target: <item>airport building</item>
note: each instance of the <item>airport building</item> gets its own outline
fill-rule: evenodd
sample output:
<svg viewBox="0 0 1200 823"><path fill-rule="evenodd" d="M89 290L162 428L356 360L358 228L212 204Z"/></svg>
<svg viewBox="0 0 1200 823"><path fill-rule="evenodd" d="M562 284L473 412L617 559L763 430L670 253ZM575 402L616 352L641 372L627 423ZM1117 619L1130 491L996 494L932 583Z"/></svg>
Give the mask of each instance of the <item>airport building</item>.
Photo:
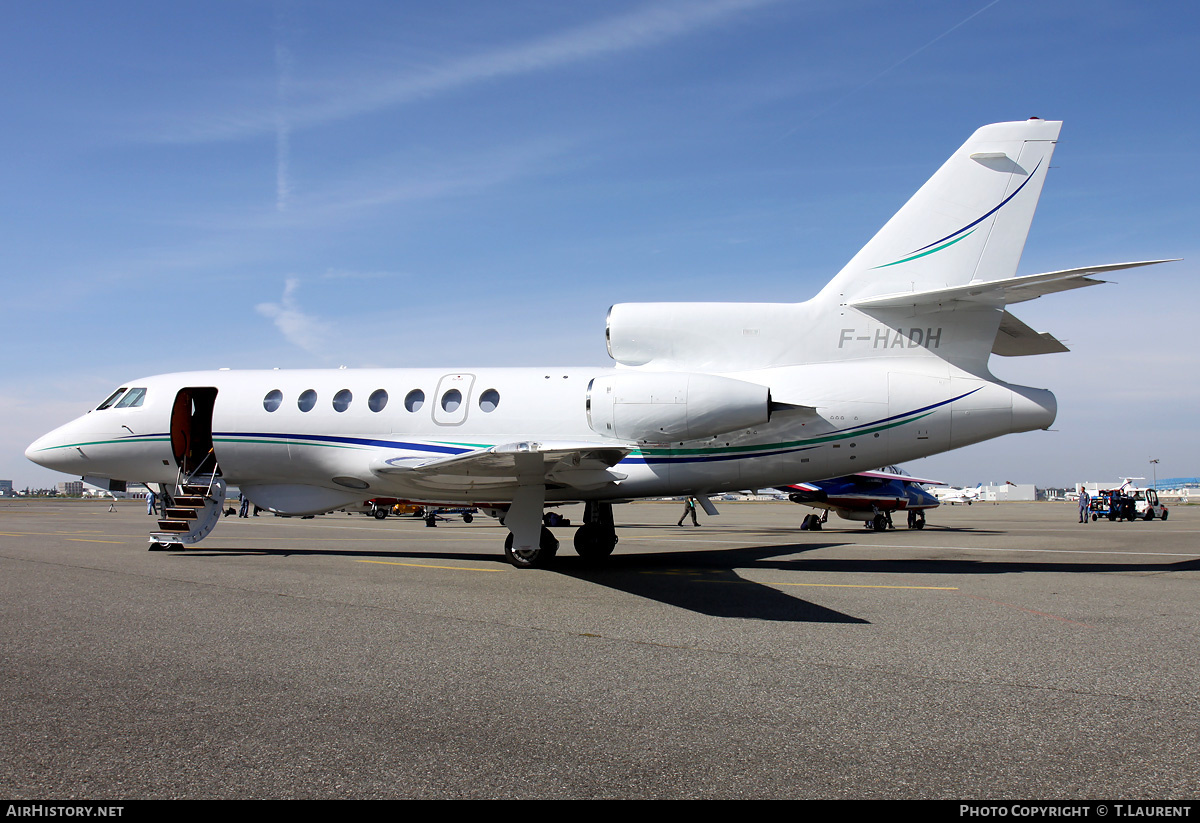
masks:
<svg viewBox="0 0 1200 823"><path fill-rule="evenodd" d="M58 482L56 486L58 493L65 496L82 496L84 491L84 485L82 481L65 481L63 482Z"/></svg>
<svg viewBox="0 0 1200 823"><path fill-rule="evenodd" d="M995 502L1032 501L1036 499L1037 491L1034 484L1020 484L1007 483L981 486L979 500L984 501Z"/></svg>
<svg viewBox="0 0 1200 823"><path fill-rule="evenodd" d="M9 480L0 480L0 497L10 497L14 496L13 489L13 481Z"/></svg>

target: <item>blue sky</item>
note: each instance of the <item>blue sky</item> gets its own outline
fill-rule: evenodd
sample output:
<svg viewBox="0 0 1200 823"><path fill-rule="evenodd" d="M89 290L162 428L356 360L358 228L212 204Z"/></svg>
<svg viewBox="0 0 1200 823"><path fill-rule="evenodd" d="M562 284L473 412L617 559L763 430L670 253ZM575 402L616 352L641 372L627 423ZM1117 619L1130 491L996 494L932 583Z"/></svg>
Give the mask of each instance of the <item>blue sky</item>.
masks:
<svg viewBox="0 0 1200 823"><path fill-rule="evenodd" d="M909 470L959 483L997 480L1049 484L1149 473L1148 458L1160 457L1159 476L1200 475L1199 382L1196 378L1197 143L1200 9L1183 2L786 2L782 0L691 0L687 2L207 2L7 3L1 53L4 287L0 319L8 344L0 379L0 476L21 486L67 479L26 462L22 450L34 437L93 406L118 384L144 374L215 367L606 365L603 318L614 302L673 300L801 301L813 295L978 125L1034 115L1066 122L1019 272L1167 257L1185 262L1118 274L1111 285L1048 297L1019 307L1019 318L1068 342L1071 354L993 360L998 377L1055 390L1061 409L1055 431L1013 436L911 464Z"/></svg>

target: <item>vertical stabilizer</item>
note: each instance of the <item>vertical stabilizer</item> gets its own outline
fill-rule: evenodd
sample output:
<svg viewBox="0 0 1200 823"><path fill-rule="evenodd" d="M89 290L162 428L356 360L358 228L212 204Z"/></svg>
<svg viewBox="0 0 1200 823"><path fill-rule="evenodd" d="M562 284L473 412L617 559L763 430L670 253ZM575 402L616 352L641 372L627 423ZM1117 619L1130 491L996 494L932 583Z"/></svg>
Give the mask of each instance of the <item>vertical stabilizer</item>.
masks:
<svg viewBox="0 0 1200 823"><path fill-rule="evenodd" d="M976 131L823 290L821 296L842 303L878 295L943 288L1011 277L1015 274L1062 122L1033 119L985 126Z"/></svg>

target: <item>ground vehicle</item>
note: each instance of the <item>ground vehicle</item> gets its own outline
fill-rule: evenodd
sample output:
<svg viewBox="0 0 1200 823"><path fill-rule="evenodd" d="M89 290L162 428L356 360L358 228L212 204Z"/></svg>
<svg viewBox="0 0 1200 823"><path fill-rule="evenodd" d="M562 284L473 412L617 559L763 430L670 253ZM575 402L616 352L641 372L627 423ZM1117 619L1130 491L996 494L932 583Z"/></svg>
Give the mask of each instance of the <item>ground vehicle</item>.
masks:
<svg viewBox="0 0 1200 823"><path fill-rule="evenodd" d="M397 516L409 515L434 522L439 519L445 520L445 514L457 514L462 516L464 522L471 523L477 510L472 507L454 506L440 506L418 503L392 498L381 497L368 500L356 506L345 507L345 512L368 514L380 520L385 519L390 515Z"/></svg>
<svg viewBox="0 0 1200 823"><path fill-rule="evenodd" d="M1161 504L1154 489L1144 489L1128 488L1123 486L1119 489L1098 491L1091 504L1091 517L1093 521L1105 517L1111 521L1122 520L1133 521L1137 519L1152 520L1157 516L1165 520L1168 516L1167 506Z"/></svg>
<svg viewBox="0 0 1200 823"><path fill-rule="evenodd" d="M1156 516L1165 521L1168 517L1168 510L1166 506L1160 503L1157 493L1155 489L1131 489L1126 492L1132 499L1138 516L1145 520L1153 520Z"/></svg>

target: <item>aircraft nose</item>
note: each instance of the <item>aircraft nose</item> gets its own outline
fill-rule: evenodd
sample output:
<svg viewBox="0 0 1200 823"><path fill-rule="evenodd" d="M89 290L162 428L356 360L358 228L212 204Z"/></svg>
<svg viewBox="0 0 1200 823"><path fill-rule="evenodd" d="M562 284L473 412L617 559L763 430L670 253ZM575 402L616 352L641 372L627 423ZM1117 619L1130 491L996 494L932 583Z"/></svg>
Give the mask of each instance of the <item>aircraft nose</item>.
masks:
<svg viewBox="0 0 1200 823"><path fill-rule="evenodd" d="M36 464L44 466L45 450L48 445L48 435L43 435L36 440L25 449L24 454L27 459Z"/></svg>
<svg viewBox="0 0 1200 823"><path fill-rule="evenodd" d="M36 464L49 469L70 473L74 473L75 451L67 446L70 441L66 436L67 430L72 424L67 424L52 431L40 437L27 447L25 451L25 457Z"/></svg>

